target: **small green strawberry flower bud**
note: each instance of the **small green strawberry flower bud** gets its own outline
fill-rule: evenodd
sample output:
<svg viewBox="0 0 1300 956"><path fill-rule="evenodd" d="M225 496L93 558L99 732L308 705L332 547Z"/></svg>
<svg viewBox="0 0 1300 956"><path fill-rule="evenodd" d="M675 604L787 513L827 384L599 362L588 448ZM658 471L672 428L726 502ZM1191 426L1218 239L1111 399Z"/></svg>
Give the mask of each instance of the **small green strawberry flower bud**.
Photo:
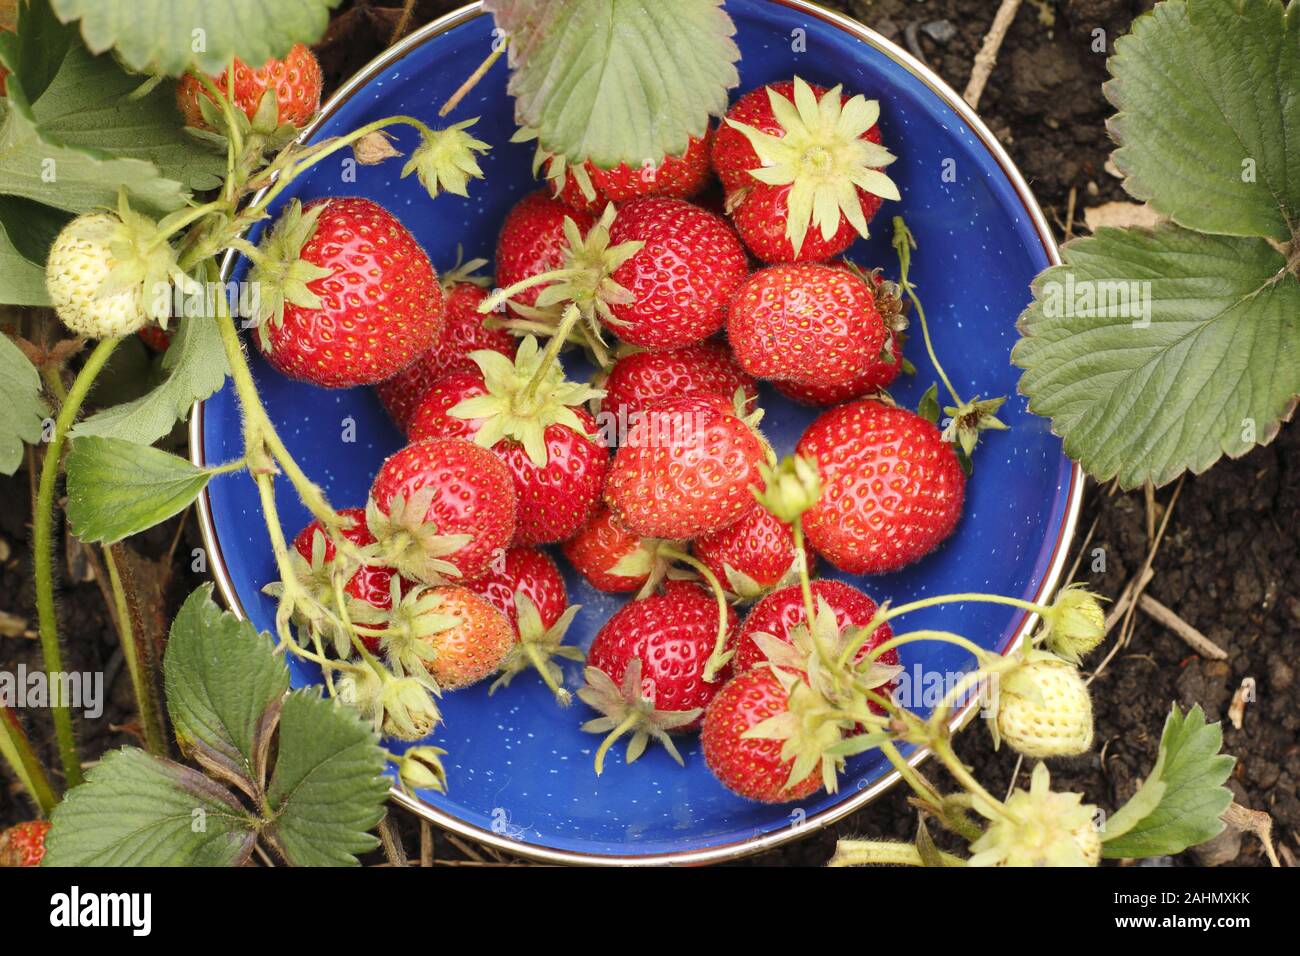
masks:
<svg viewBox="0 0 1300 956"><path fill-rule="evenodd" d="M431 690L418 678L411 676L386 681L380 696L384 714L382 729L384 733L402 740L418 740L428 735L441 720L440 711L431 695Z"/></svg>
<svg viewBox="0 0 1300 956"><path fill-rule="evenodd" d="M1025 661L1000 677L997 690L995 730L1015 750L1028 756L1042 758L1081 754L1091 747L1094 732L1091 700L1085 683L1072 664L1044 652L1030 652Z"/></svg>
<svg viewBox="0 0 1300 956"><path fill-rule="evenodd" d="M1059 656L1076 664L1105 639L1105 616L1097 596L1082 586L1070 585L1059 592L1044 623L1046 628L1044 636L1047 646Z"/></svg>
<svg viewBox="0 0 1300 956"><path fill-rule="evenodd" d="M1040 763L1033 771L1029 791L1017 789L1005 803L1005 812L998 812L977 798L973 806L992 821L987 829L970 847L973 854L967 863L971 866L1001 866L1024 867L1051 866L1098 866L1101 853L1100 836L1094 822L1096 808L1082 802L1082 794L1053 792L1050 788L1050 775L1045 765Z"/></svg>
<svg viewBox="0 0 1300 956"><path fill-rule="evenodd" d="M402 756L399 766L399 776L402 783L412 790L431 789L441 793L446 793L446 773L440 758L448 752L444 749L429 745L411 747Z"/></svg>
<svg viewBox="0 0 1300 956"><path fill-rule="evenodd" d="M429 131L403 168L401 175L403 179L414 171L432 198L436 198L440 189L463 197L468 195L467 188L470 177L482 178L483 174L475 154L489 151L489 145L464 131L478 121L477 117L439 130Z"/></svg>
<svg viewBox="0 0 1300 956"><path fill-rule="evenodd" d="M761 490L755 489L754 493L759 502L780 520L792 525L819 501L821 493L820 477L816 465L807 458L800 456L787 456L774 467L763 464L758 465L765 487Z"/></svg>

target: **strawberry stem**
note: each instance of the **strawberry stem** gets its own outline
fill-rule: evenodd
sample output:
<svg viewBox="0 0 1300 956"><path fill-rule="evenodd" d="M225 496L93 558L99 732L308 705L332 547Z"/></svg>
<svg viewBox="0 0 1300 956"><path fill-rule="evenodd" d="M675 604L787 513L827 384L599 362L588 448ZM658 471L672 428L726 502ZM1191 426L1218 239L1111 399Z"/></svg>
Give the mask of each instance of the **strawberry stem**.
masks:
<svg viewBox="0 0 1300 956"><path fill-rule="evenodd" d="M48 816L58 801L49 778L15 712L6 705L0 704L0 751L43 815Z"/></svg>
<svg viewBox="0 0 1300 956"><path fill-rule="evenodd" d="M496 62L506 51L509 45L509 36L495 44L492 51L445 102L439 110L439 116L445 118L482 79Z"/></svg>
<svg viewBox="0 0 1300 956"><path fill-rule="evenodd" d="M557 701L563 707L568 707L572 700L572 696L569 691L558 684L551 671L549 657L543 654L533 641L521 641L521 645L529 660Z"/></svg>
<svg viewBox="0 0 1300 956"><path fill-rule="evenodd" d="M727 652L729 634L728 619L728 605L725 592L717 578L709 568L697 559L675 547L663 546L659 552L662 557L671 561L679 561L689 566L703 577L713 592L719 610L719 625L714 647L707 661L702 677L706 683L716 683L718 672L728 663L734 652Z"/></svg>
<svg viewBox="0 0 1300 956"><path fill-rule="evenodd" d="M605 756L612 745L621 737L632 730L640 721L640 713L633 711L626 716L621 723L612 730L604 739L596 751L594 762L595 773L599 776L603 773L603 765Z"/></svg>

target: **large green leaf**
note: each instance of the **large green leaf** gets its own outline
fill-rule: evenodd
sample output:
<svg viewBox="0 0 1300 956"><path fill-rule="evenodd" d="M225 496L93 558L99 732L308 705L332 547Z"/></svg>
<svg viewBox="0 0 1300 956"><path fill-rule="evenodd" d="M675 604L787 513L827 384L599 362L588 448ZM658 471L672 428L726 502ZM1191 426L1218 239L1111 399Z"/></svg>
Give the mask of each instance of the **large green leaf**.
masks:
<svg viewBox="0 0 1300 956"><path fill-rule="evenodd" d="M84 542L114 542L154 526L182 510L196 498L214 474L211 469L200 469L187 460L155 448L113 438L89 436L73 439L66 463L68 503L66 513L75 533Z"/></svg>
<svg viewBox="0 0 1300 956"><path fill-rule="evenodd" d="M1067 453L1099 480L1117 477L1126 489L1148 481L1163 485L1188 469L1199 474L1222 455L1241 456L1255 444L1270 441L1300 388L1300 282L1286 270L1286 259L1265 240L1207 236L1169 224L1154 231L1106 229L1064 247L1065 265L1047 270L1035 281L1035 301L1019 320L1022 337L1013 350L1012 361L1025 370L1020 386L1033 412L1050 417Z"/></svg>
<svg viewBox="0 0 1300 956"><path fill-rule="evenodd" d="M1224 828L1220 816L1232 802L1232 794L1224 785L1234 766L1235 758L1219 753L1223 741L1220 723L1208 724L1199 704L1185 714L1175 705L1165 723L1156 767L1130 802L1109 819L1103 835L1103 855L1109 858L1135 858L1174 854L1209 840Z"/></svg>
<svg viewBox="0 0 1300 956"><path fill-rule="evenodd" d="M740 81L734 64L740 54L732 38L735 27L718 0L488 0L486 6L511 36L510 60L514 70L508 89L516 98L516 118L520 125L537 130L546 149L575 161L590 159L603 168L625 163L638 166L684 152L691 136L703 136L711 114L720 115L727 108L727 90Z"/></svg>
<svg viewBox="0 0 1300 956"><path fill-rule="evenodd" d="M274 642L265 634L259 634L252 624L220 609L213 601L211 583L194 590L172 622L164 665L164 678L169 713L181 748L207 769L251 794L263 787L266 756L259 745L269 739L280 700L289 687L289 673L282 656L276 655Z"/></svg>
<svg viewBox="0 0 1300 956"><path fill-rule="evenodd" d="M113 48L137 71L178 75L193 66L212 74L221 72L232 55L256 66L273 57L283 57L296 42L313 43L322 36L329 22L329 13L340 0L221 0L52 0L55 11L63 21L81 20L81 34L88 48L98 53Z"/></svg>
<svg viewBox="0 0 1300 956"><path fill-rule="evenodd" d="M124 748L106 755L89 773L85 784L73 788L52 813L43 866L233 866L245 862L252 850L256 836L252 818L229 792L195 770L136 749Z"/></svg>
<svg viewBox="0 0 1300 956"><path fill-rule="evenodd" d="M1114 77L1106 92L1119 111L1111 128L1121 147L1113 158L1127 179L1125 188L1186 227L1216 233L1290 240L1300 224L1300 4L1292 2L1286 11L1279 0L1167 0L1134 23L1131 35L1119 40L1109 66Z"/></svg>
<svg viewBox="0 0 1300 956"><path fill-rule="evenodd" d="M14 473L22 461L24 443L33 444L41 438L44 421L49 411L41 397L41 385L39 373L29 360L7 336L0 334L0 473L10 475ZM0 268L4 267L4 257L0 254Z"/></svg>
<svg viewBox="0 0 1300 956"><path fill-rule="evenodd" d="M289 863L301 866L355 865L355 855L372 849L377 841L368 832L382 819L389 782L383 775L387 758L371 725L363 721L356 711L338 702L321 698L317 689L296 690L285 700L280 722L279 754L267 796L275 816L263 833Z"/></svg>
<svg viewBox="0 0 1300 956"><path fill-rule="evenodd" d="M53 80L70 46L75 40L75 31L59 22L52 12L46 0L25 0L19 10L15 33L0 33L0 57L17 77L28 97L33 100L39 98Z"/></svg>
<svg viewBox="0 0 1300 956"><path fill-rule="evenodd" d="M140 444L151 444L170 432L177 421L186 417L195 401L205 399L221 388L230 369L216 323L210 318L197 316L182 319L161 365L166 377L156 388L140 398L99 412L74 426L71 432L73 437L96 436L117 438Z"/></svg>

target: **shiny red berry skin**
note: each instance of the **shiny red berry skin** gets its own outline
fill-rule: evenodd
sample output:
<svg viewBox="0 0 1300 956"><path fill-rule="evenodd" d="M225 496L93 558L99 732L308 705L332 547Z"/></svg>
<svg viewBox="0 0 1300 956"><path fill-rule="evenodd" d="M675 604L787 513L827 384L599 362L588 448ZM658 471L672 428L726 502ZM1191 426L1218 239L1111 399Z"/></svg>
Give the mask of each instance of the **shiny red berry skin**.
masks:
<svg viewBox="0 0 1300 956"><path fill-rule="evenodd" d="M564 267L568 245L563 229L564 220L570 217L583 235L595 222L591 214L574 209L552 196L545 189L525 195L507 215L498 238L495 257L496 281L500 288L507 288L525 279ZM516 294L512 299L527 306L535 305L538 295L549 283L543 283Z"/></svg>
<svg viewBox="0 0 1300 956"><path fill-rule="evenodd" d="M0 867L32 867L39 866L46 853L45 841L50 828L50 822L42 820L36 820L17 824L0 833Z"/></svg>
<svg viewBox="0 0 1300 956"><path fill-rule="evenodd" d="M888 388L897 378L903 368L901 343L898 334L891 331L893 362L884 356L884 352L850 381L839 385L830 385L790 380L777 380L772 383L778 392L803 404L818 406L832 406L877 393Z"/></svg>
<svg viewBox="0 0 1300 956"><path fill-rule="evenodd" d="M600 504L590 520L578 534L561 545L562 552L575 569L596 589L608 593L625 593L639 590L649 575L631 576L613 573L613 569L619 562L642 546L642 539L619 525L608 508Z"/></svg>
<svg viewBox="0 0 1300 956"><path fill-rule="evenodd" d="M522 592L537 608L544 628L554 625L568 605L567 593L563 578L554 562L543 552L533 548L511 548L500 561L495 561L484 575L467 584L468 588L484 598L503 614L518 634L518 612L515 595Z"/></svg>
<svg viewBox="0 0 1300 956"><path fill-rule="evenodd" d="M306 46L300 43L294 45L284 60L271 59L256 70L235 58L234 103L252 121L265 92L272 88L277 102L279 124L289 123L298 128L306 126L319 109L323 77L319 62ZM212 97L198 79L187 73L178 81L176 93L178 105L188 126L211 130L203 117L199 104L199 96ZM214 79L215 86L224 92L227 88L227 71Z"/></svg>
<svg viewBox="0 0 1300 956"><path fill-rule="evenodd" d="M790 573L796 559L792 529L762 506L748 510L738 521L719 530L702 535L693 542L692 551L715 575L724 588L729 588L727 567L748 577L761 588L770 588L778 584ZM740 595L750 598L754 595Z"/></svg>
<svg viewBox="0 0 1300 956"><path fill-rule="evenodd" d="M644 411L651 403L663 399L699 393L717 394L731 400L738 389L744 389L747 398L754 399L758 393L754 379L738 367L725 343L716 338L675 349L658 351L637 351L619 358L600 387L607 393L601 401L601 411L614 416L619 423L631 423L633 415Z"/></svg>
<svg viewBox="0 0 1300 956"><path fill-rule="evenodd" d="M649 165L634 167L622 164L611 169L601 169L589 161L584 166L596 196L590 200L583 192L572 170L567 171L559 198L574 208L599 215L611 201L617 203L648 196L690 199L703 190L711 178L710 153L713 133L710 129L704 138L691 137L686 151L679 156L668 157L656 167Z"/></svg>

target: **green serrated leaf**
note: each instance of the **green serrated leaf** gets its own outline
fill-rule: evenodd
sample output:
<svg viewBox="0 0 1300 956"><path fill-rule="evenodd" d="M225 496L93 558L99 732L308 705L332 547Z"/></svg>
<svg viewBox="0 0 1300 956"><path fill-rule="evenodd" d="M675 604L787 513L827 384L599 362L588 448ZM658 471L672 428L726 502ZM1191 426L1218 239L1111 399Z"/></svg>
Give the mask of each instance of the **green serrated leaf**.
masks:
<svg viewBox="0 0 1300 956"><path fill-rule="evenodd" d="M1300 7L1292 2L1286 12L1280 0L1168 0L1135 22L1130 35L1119 40L1108 66L1114 77L1105 90L1119 112L1110 125L1120 147L1113 159L1125 176L1128 191L1190 229L1225 234L1290 240L1300 224Z"/></svg>
<svg viewBox="0 0 1300 956"><path fill-rule="evenodd" d="M204 0L51 0L55 11L63 21L81 20L81 36L89 48L98 53L114 48L131 67L140 72L179 75L192 66L211 74L221 73L232 55L258 67L272 57L282 58L296 42L312 44L322 36L329 22L329 13L340 0L296 0L292 3L268 3L263 0L224 0L220 4Z"/></svg>
<svg viewBox="0 0 1300 956"><path fill-rule="evenodd" d="M39 373L29 360L7 336L0 334L0 473L12 475L22 462L24 443L33 444L40 440L44 421L49 411L41 397L41 385ZM4 257L0 254L0 267Z"/></svg>
<svg viewBox="0 0 1300 956"><path fill-rule="evenodd" d="M223 386L229 367L216 323L208 318L197 316L181 320L162 364L166 379L142 398L102 411L75 425L70 433L75 438L94 436L116 438L147 446L169 433L177 421L186 418L194 402L205 399Z"/></svg>
<svg viewBox="0 0 1300 956"><path fill-rule="evenodd" d="M237 866L247 860L256 839L253 820L231 793L196 771L131 747L109 753L87 773L87 782L70 790L53 812L42 866Z"/></svg>
<svg viewBox="0 0 1300 956"><path fill-rule="evenodd" d="M546 0L542 3L522 3L517 0L489 0L486 6L511 36L510 61L514 69L508 91L516 97L516 118L520 126L536 129L543 147L576 163L590 159L598 166L636 165L685 152L691 136L703 136L711 115L721 115L727 107L727 91L739 81L735 63L740 54L733 40L734 25L717 0Z"/></svg>
<svg viewBox="0 0 1300 956"><path fill-rule="evenodd" d="M275 643L267 634L257 632L252 624L220 609L212 600L212 584L206 584L192 592L172 622L164 663L164 677L168 709L178 742L186 753L202 752L205 765L219 769L224 777L245 781L247 790L261 788L264 756L257 753L264 715L289 689L289 673L282 656L275 655Z"/></svg>
<svg viewBox="0 0 1300 956"><path fill-rule="evenodd" d="M1199 704L1185 714L1175 704L1166 722L1161 739L1159 759L1152 773L1132 801L1109 819L1103 838L1103 855L1108 858L1137 858L1174 854L1209 840L1224 828L1220 816L1232 802L1232 792L1222 785L1231 773L1236 759L1219 753L1222 745L1221 725L1207 723ZM1158 785L1164 786L1155 802L1150 795L1159 791ZM1135 804L1138 811L1128 810Z"/></svg>
<svg viewBox="0 0 1300 956"><path fill-rule="evenodd" d="M187 460L158 449L113 438L91 436L73 439L66 463L68 501L67 516L76 534L84 542L114 542L154 526L182 510L194 500L215 473L212 469L200 469Z"/></svg>
<svg viewBox="0 0 1300 956"><path fill-rule="evenodd" d="M305 866L355 865L355 855L372 849L378 841L368 832L382 819L390 782L383 775L387 757L372 726L361 719L356 711L334 700L325 700L315 688L296 691L285 700L280 720L279 755L268 791L268 800L275 817L263 835L292 865Z"/></svg>
<svg viewBox="0 0 1300 956"><path fill-rule="evenodd" d="M1035 281L1035 301L1019 320L1021 335L1011 360L1025 371L1019 386L1034 413L1050 417L1068 455L1101 481L1116 477L1126 489L1151 481L1160 486L1188 470L1200 473L1225 454L1236 457L1273 438L1300 388L1300 282L1286 270L1286 259L1265 240L1209 236L1168 224L1153 231L1103 229L1062 249L1066 265L1047 270Z"/></svg>

